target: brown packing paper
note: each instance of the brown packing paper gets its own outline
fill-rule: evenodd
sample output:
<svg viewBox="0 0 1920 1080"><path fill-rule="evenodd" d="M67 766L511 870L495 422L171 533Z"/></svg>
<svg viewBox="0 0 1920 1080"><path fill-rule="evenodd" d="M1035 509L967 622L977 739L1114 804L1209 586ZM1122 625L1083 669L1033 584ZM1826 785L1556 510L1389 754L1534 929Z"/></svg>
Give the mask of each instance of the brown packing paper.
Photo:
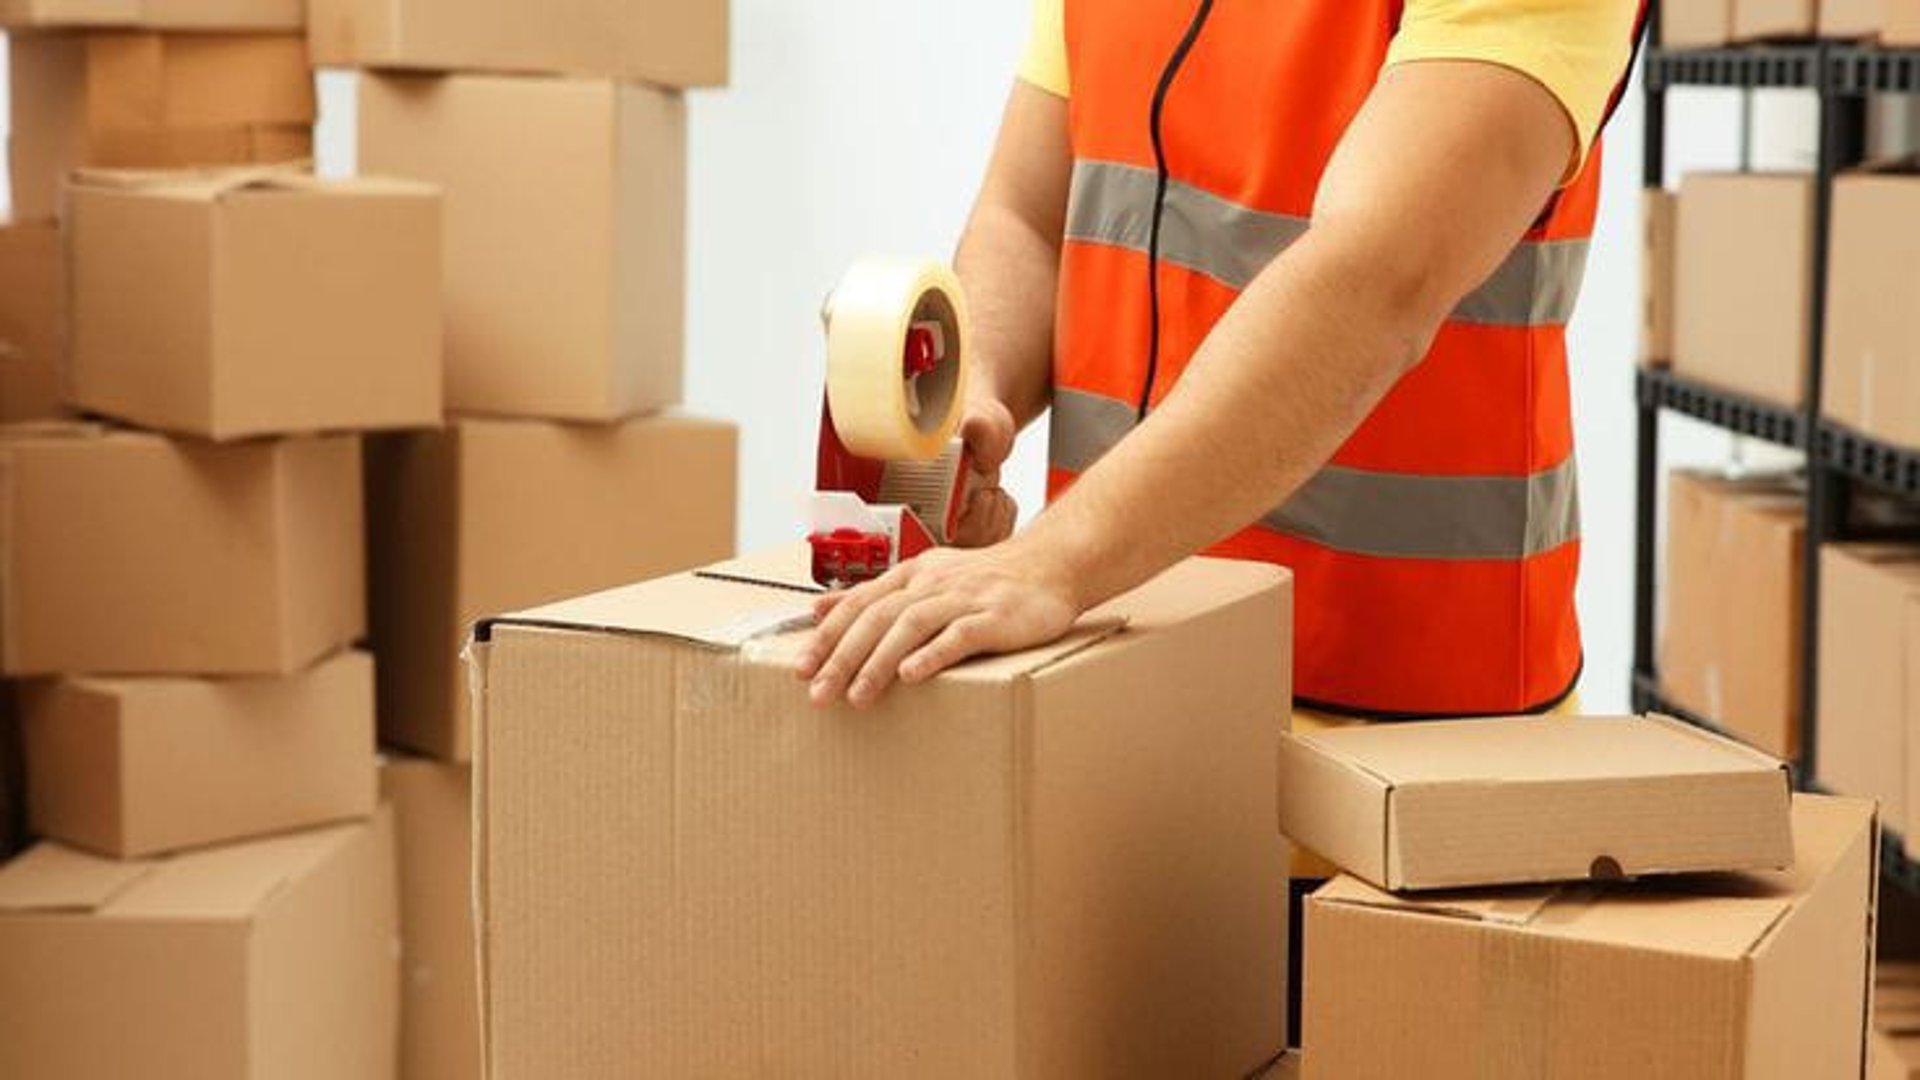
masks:
<svg viewBox="0 0 1920 1080"><path fill-rule="evenodd" d="M550 0L536 7L505 0L312 0L311 33L316 62L325 65L442 70L531 72L649 82L677 88L723 85L728 79L729 13L727 0Z"/></svg>
<svg viewBox="0 0 1920 1080"><path fill-rule="evenodd" d="M65 343L64 326L65 300L61 235L58 226L52 221L0 223L0 421L40 420L60 416Z"/></svg>
<svg viewBox="0 0 1920 1080"><path fill-rule="evenodd" d="M685 109L680 97L650 88L590 80L469 76L368 76L359 82L359 165L365 171L424 179L444 189L446 404L449 411L603 422L660 410L681 400L685 266Z"/></svg>
<svg viewBox="0 0 1920 1080"><path fill-rule="evenodd" d="M1272 567L1196 560L1102 609L1078 632L1046 648L970 663L865 712L812 709L790 671L799 634L760 635L806 609L807 593L746 580L758 565L722 568L728 579L680 575L496 620L472 651L481 727L476 796L483 1020L489 1076L886 1075L1045 1077L1246 1076L1265 1066L1283 1045L1285 848L1273 835L1271 754L1288 712L1289 583Z"/></svg>
<svg viewBox="0 0 1920 1080"><path fill-rule="evenodd" d="M1779 173L1688 173L1680 185L1675 234L1675 309L1673 370L1678 374L1780 406L1798 407L1805 397L1810 296L1809 285L1813 182L1810 176Z"/></svg>

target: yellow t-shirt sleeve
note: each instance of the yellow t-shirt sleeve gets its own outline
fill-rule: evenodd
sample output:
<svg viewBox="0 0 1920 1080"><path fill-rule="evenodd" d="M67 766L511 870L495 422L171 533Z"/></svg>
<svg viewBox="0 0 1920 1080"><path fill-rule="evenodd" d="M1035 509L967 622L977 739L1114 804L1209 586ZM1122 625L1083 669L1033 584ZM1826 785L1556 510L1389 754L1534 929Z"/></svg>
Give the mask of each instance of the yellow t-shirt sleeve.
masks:
<svg viewBox="0 0 1920 1080"><path fill-rule="evenodd" d="M1598 134L1613 93L1630 61L1637 0L1407 0L1400 29L1389 49L1388 64L1424 60L1476 60L1503 65L1535 79L1557 99L1572 122L1578 142L1567 176L1577 171Z"/></svg>
<svg viewBox="0 0 1920 1080"><path fill-rule="evenodd" d="M1069 95L1069 81L1064 19L1064 0L1033 0L1030 32L1018 70L1018 77L1030 85L1063 98Z"/></svg>

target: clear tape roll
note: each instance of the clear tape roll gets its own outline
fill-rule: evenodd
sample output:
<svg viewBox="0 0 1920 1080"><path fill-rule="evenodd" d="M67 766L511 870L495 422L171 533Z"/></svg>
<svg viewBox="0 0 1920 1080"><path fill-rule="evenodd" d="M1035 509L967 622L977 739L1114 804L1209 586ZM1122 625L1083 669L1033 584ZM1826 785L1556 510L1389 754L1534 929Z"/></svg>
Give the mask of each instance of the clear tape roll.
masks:
<svg viewBox="0 0 1920 1080"><path fill-rule="evenodd" d="M928 459L941 453L955 434L962 416L970 361L966 351L967 317L960 283L950 269L938 263L869 258L854 263L830 297L827 314L827 394L835 429L849 452L873 460ZM940 351L940 361L924 374L909 375L905 363L910 334L918 325L931 331Z"/></svg>

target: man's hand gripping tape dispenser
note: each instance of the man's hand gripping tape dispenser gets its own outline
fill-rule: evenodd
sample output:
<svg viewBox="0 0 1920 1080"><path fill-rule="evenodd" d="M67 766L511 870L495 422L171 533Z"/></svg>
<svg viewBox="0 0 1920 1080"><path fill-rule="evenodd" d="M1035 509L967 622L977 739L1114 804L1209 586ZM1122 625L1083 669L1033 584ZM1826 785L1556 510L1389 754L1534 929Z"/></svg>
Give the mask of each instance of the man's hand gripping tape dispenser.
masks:
<svg viewBox="0 0 1920 1080"><path fill-rule="evenodd" d="M959 281L944 265L869 258L855 263L828 299L822 314L827 340L826 394L818 449L816 491L810 503L809 536L814 580L825 586L847 586L878 577L893 566L947 540L964 506L970 467L957 432L963 414L970 363L966 350L967 314Z"/></svg>

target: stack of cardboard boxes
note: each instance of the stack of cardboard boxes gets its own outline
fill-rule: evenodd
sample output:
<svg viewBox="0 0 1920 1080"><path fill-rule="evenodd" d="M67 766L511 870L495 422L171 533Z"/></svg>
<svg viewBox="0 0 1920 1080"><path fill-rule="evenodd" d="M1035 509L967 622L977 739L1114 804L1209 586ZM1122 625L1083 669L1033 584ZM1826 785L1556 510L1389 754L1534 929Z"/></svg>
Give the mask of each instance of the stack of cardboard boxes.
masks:
<svg viewBox="0 0 1920 1080"><path fill-rule="evenodd" d="M1848 39L1871 38L1891 47L1920 46L1920 4L1912 0L1664 0L1659 6L1661 44L1676 48L1707 48L1733 44L1816 37Z"/></svg>

